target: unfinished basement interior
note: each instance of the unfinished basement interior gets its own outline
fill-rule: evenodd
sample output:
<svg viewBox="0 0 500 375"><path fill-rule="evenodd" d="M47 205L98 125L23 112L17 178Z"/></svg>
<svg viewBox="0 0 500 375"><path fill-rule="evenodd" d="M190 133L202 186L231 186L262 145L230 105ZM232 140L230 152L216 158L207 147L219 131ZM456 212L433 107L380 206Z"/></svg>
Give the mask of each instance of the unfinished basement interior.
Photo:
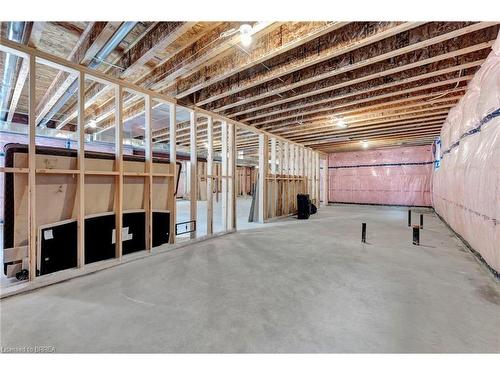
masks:
<svg viewBox="0 0 500 375"><path fill-rule="evenodd" d="M0 26L0 334L2 353L35 347L48 352L73 353L500 353L500 22L232 21L43 22L1 21Z"/></svg>

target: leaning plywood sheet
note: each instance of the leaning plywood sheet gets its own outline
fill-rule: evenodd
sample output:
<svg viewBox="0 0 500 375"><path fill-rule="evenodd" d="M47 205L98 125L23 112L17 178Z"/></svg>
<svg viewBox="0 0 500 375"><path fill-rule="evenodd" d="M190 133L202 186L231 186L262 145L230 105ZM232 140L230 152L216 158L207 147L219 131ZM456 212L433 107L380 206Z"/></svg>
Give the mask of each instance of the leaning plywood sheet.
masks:
<svg viewBox="0 0 500 375"><path fill-rule="evenodd" d="M78 173L73 174L69 172L76 169L76 156L74 151L61 149L40 149L45 153L53 152L57 155L40 154L37 147L36 163L37 167L36 184L36 227L78 217L78 207L76 198L78 177ZM115 167L114 155L108 154L89 154L85 159L86 172L97 171L111 174L85 174L85 215L99 214L105 212L111 212L115 210L115 192L117 180L117 175L111 175ZM4 245L8 248L27 245L28 222L27 217L28 194L26 174L12 174L11 197L6 203L10 203L12 214L7 226L12 233L5 235L10 239ZM124 172L133 175L125 175L123 179L123 210L145 209L145 184L148 177L140 174L145 173L145 162L136 157L140 161L128 160L124 161ZM154 161L153 166L153 172L162 176L153 178L153 209L162 210L170 210L172 205L175 186L171 183L174 170L174 166L165 161ZM12 167L27 167L28 160L25 146L17 146L21 149L12 155ZM54 172L55 170L67 172L63 174Z"/></svg>

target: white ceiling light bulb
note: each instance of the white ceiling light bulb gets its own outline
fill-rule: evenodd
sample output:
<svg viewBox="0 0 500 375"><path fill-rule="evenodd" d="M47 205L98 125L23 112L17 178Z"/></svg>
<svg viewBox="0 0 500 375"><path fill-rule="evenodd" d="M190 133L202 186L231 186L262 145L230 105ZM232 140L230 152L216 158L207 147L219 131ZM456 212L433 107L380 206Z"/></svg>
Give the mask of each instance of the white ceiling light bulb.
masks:
<svg viewBox="0 0 500 375"><path fill-rule="evenodd" d="M89 123L90 128L95 129L97 127L97 123L95 119L92 119Z"/></svg>
<svg viewBox="0 0 500 375"><path fill-rule="evenodd" d="M348 126L348 124L342 119L338 119L337 122L337 127L342 128L347 128Z"/></svg>
<svg viewBox="0 0 500 375"><path fill-rule="evenodd" d="M362 147L364 148L368 148L368 141L366 140L364 140L360 143L362 143Z"/></svg>
<svg viewBox="0 0 500 375"><path fill-rule="evenodd" d="M253 30L251 25L247 24L242 24L239 29L240 33L240 40L243 46L248 47L252 42L252 32Z"/></svg>

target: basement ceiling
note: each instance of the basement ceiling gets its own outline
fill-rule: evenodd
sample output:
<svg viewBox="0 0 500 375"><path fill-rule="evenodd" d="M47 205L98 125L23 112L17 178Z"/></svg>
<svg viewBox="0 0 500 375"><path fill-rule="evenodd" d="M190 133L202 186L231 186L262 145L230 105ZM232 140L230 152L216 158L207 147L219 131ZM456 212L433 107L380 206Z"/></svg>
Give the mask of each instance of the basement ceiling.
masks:
<svg viewBox="0 0 500 375"><path fill-rule="evenodd" d="M499 30L499 24L491 22L143 22L130 23L110 22L26 22L21 42L30 46L84 65L92 64L99 71L176 98L181 106L195 105L325 152L334 152L360 149L364 140L372 148L430 144L439 133L448 112L464 94L468 83L488 54ZM68 76L47 68L38 71L37 112L41 121L45 119L48 127L71 129L75 123L76 95L69 97L60 108L52 109L65 91L59 89ZM86 86L86 121L97 121L97 129L102 131L114 123L114 101L111 92L100 84L89 82ZM26 89L15 91L9 91L9 107L3 108L15 122L25 123L28 101ZM124 120L128 127L140 127L144 106L141 97L129 95L124 104ZM160 142L168 139L167 121L163 127L160 119L169 117L164 110L154 125L154 139ZM248 45L242 44L239 28L244 23L252 26L252 42ZM237 140L247 147L256 147L257 139L247 132ZM99 52L115 38L116 44L109 54L99 58ZM10 22L2 22L1 37L8 38ZM204 121L198 121L200 144L204 142ZM15 70L16 83L22 78L22 65L18 63ZM0 56L0 73L5 71L5 56ZM180 144L190 142L187 136L179 138ZM117 41L119 30L128 31ZM187 124L181 125L179 131L185 131ZM181 117L178 121L187 122L188 117Z"/></svg>

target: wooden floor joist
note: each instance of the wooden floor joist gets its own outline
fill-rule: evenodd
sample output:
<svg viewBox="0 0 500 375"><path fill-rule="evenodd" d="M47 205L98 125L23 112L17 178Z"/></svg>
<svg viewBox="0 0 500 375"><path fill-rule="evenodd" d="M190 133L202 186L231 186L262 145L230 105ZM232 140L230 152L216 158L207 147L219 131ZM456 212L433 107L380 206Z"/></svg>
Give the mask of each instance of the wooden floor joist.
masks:
<svg viewBox="0 0 500 375"><path fill-rule="evenodd" d="M415 51L421 50L433 45L442 46L442 50L433 50L427 49L428 53L432 52L437 55L445 53L452 48L458 49L462 44L462 49L468 47L458 40L461 36L468 41L469 46L480 44L482 38L484 42L495 40L497 31L494 23L478 23L464 26L447 24L444 28L442 24L437 23L432 25L437 36L426 38L419 42L415 43L406 42L407 45L400 48L394 48L395 40L391 43L386 40L381 40L382 46L378 49L373 49L373 46L365 46L369 51L360 54L355 63L350 63L351 57L350 52L344 57L340 56L334 66L319 72L311 67L311 71L306 74L302 73L299 77L283 78L288 71L281 72L282 80L277 82L278 88L273 88L263 85L244 96L242 93L229 97L233 100L227 104L213 103L208 108L217 112L225 111L234 107L240 107L249 103L294 90L301 87L332 78L340 74L369 67L373 65L388 60L407 55L408 59L414 58L414 62L422 60L422 54L416 55L408 55ZM423 25L426 35L433 35L429 25ZM492 30L486 34L481 33L482 29L488 29ZM468 37L468 34L477 32L477 37ZM366 58L366 54L371 50L372 57ZM453 31L446 32L449 28ZM380 53L381 49L386 53Z"/></svg>
<svg viewBox="0 0 500 375"><path fill-rule="evenodd" d="M221 21L217 22L139 22L125 39L96 71L124 83L122 121L127 126L144 126L146 109L144 97L127 91L127 85L153 91L171 98L188 111L218 114L211 120L214 152L218 150L221 134L221 121L235 124L248 133L238 133L236 144L241 147L253 147L259 143L252 131L257 128L272 136L310 146L322 151L341 147L335 138L361 135L375 137L389 131L409 130L412 125L439 127L450 109L465 92L466 87L489 53L499 30L499 22L249 22L252 34L251 45L242 46L239 29L243 22ZM86 66L120 26L120 22L29 22L30 34L25 42L59 58ZM110 85L99 81L92 82L88 76L85 86L83 122L86 136L95 132L99 138L116 126L116 99ZM37 82L41 94L37 107L37 124L41 121L76 78L74 74L54 72L57 65L47 68L40 64ZM20 61L14 88L7 115L7 122L27 123L28 103L26 95L27 61ZM167 147L172 136L169 131L168 116L161 103L151 100L152 141ZM74 94L48 124L49 128L57 127L62 133L75 130L78 120L78 99ZM175 129L178 146L190 145L190 123L180 111ZM207 119L200 115L196 122L196 149L202 153L208 136ZM346 128L334 126L339 122L348 124ZM90 121L96 123L96 130L89 126ZM360 146L351 141L353 149Z"/></svg>

